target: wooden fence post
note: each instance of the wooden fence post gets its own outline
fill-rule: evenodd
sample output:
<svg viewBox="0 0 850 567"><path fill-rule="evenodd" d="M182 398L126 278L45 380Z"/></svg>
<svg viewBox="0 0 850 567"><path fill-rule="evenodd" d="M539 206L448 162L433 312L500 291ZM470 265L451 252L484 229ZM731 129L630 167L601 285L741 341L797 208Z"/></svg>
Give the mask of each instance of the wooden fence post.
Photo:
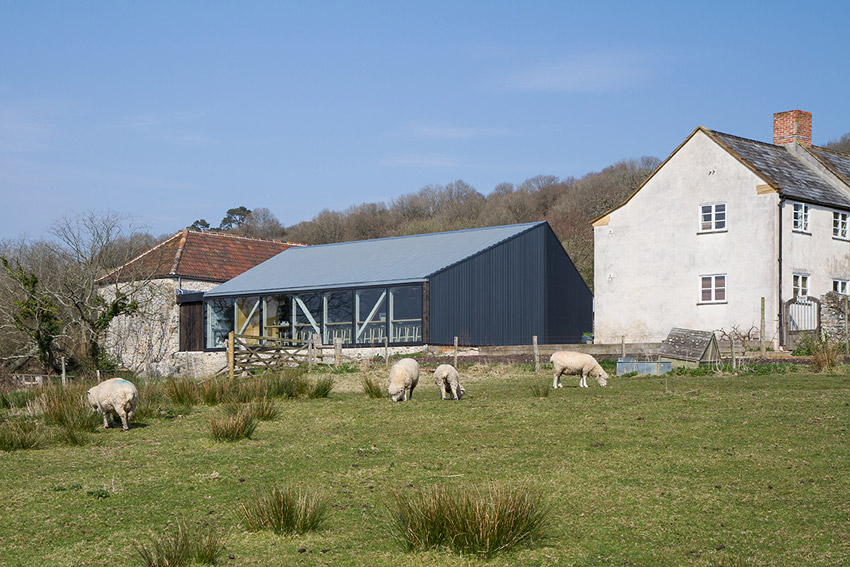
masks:
<svg viewBox="0 0 850 567"><path fill-rule="evenodd" d="M731 352L732 368L734 371L737 367L736 362L735 343L734 334L730 332L730 346Z"/></svg>
<svg viewBox="0 0 850 567"><path fill-rule="evenodd" d="M765 298L761 296L761 316L760 339L760 352L762 357L764 357L766 353L765 334L765 329L766 325L765 318Z"/></svg>
<svg viewBox="0 0 850 567"><path fill-rule="evenodd" d="M458 362L458 338L456 335L454 338L454 366L457 370Z"/></svg>
<svg viewBox="0 0 850 567"><path fill-rule="evenodd" d="M388 366L389 364L388 341L388 337L386 335L384 338L384 354L385 366Z"/></svg>
<svg viewBox="0 0 850 567"><path fill-rule="evenodd" d="M334 366L339 367L342 361L342 338L338 337L334 339Z"/></svg>
<svg viewBox="0 0 850 567"><path fill-rule="evenodd" d="M235 334L232 330L228 335L227 349L227 354L228 374L231 381L235 379L235 353L234 338Z"/></svg>
<svg viewBox="0 0 850 567"><path fill-rule="evenodd" d="M850 354L850 335L847 334L847 297L845 294L844 299L844 354Z"/></svg>
<svg viewBox="0 0 850 567"><path fill-rule="evenodd" d="M534 370L535 374L539 372L539 357L538 342L538 338L536 334L532 338L533 345L534 365Z"/></svg>
<svg viewBox="0 0 850 567"><path fill-rule="evenodd" d="M62 379L62 387L67 386L67 381L66 368L65 357L63 356L61 357Z"/></svg>
<svg viewBox="0 0 850 567"><path fill-rule="evenodd" d="M626 356L625 335L621 336L621 356L624 357Z"/></svg>

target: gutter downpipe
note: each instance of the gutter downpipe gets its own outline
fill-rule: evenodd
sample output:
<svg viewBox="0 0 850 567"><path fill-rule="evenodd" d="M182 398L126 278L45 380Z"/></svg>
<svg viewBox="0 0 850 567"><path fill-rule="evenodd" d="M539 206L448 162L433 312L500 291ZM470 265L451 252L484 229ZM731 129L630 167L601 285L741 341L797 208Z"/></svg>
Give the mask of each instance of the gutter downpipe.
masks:
<svg viewBox="0 0 850 567"><path fill-rule="evenodd" d="M785 197L780 197L778 205L778 268L779 272L778 277L779 320L779 346L784 347L783 303L782 295L783 269L783 214L785 201Z"/></svg>

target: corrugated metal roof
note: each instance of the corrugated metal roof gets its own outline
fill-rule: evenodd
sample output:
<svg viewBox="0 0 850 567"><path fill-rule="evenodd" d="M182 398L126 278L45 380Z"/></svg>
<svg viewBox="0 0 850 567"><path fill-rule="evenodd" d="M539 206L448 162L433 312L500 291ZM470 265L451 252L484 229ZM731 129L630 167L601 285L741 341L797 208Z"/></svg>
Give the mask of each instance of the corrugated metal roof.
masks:
<svg viewBox="0 0 850 567"><path fill-rule="evenodd" d="M450 266L542 224L538 222L437 233L292 248L264 262L205 294L206 297L236 296L310 290L420 282Z"/></svg>

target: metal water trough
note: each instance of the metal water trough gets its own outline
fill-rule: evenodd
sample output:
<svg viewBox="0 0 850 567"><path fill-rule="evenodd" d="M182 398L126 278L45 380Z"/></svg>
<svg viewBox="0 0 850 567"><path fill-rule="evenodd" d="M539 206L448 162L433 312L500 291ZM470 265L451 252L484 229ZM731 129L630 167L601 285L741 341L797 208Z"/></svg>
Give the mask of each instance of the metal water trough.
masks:
<svg viewBox="0 0 850 567"><path fill-rule="evenodd" d="M635 372L639 375L661 375L670 372L673 364L669 361L638 361L633 357L620 357L617 361L617 376Z"/></svg>

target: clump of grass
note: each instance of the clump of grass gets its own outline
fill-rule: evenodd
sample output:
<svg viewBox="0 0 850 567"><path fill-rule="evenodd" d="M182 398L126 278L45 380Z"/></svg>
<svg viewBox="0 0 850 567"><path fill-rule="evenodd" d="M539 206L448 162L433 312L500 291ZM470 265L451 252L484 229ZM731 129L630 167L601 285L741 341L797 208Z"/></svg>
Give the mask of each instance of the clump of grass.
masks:
<svg viewBox="0 0 850 567"><path fill-rule="evenodd" d="M260 380L263 394L269 397L280 397L293 399L304 396L308 391L309 385L303 375L303 370L286 370L280 373L271 374L263 376Z"/></svg>
<svg viewBox="0 0 850 567"><path fill-rule="evenodd" d="M26 407L28 402L34 399L38 395L38 391L34 389L26 389L24 390L17 390L5 393L0 393L0 408L7 409L18 409Z"/></svg>
<svg viewBox="0 0 850 567"><path fill-rule="evenodd" d="M523 545L531 545L543 539L548 526L550 511L538 493L524 488L504 488L491 486L486 490L467 487L448 488L438 486L419 491L409 496L393 491L393 499L389 506L388 525L391 535L408 551L423 550L445 547L456 553L488 558Z"/></svg>
<svg viewBox="0 0 850 567"><path fill-rule="evenodd" d="M328 511L328 499L316 490L297 490L290 486L275 485L269 490L255 494L254 498L247 502L241 502L238 507L238 513L250 531L269 530L276 534L299 534L319 529Z"/></svg>
<svg viewBox="0 0 850 567"><path fill-rule="evenodd" d="M162 380L152 379L139 380L136 384L139 396L135 416L138 419L148 419L158 417L167 401L165 390Z"/></svg>
<svg viewBox="0 0 850 567"><path fill-rule="evenodd" d="M550 385L546 382L542 384L536 383L531 385L531 390L534 397L546 397L550 395L551 389Z"/></svg>
<svg viewBox="0 0 850 567"><path fill-rule="evenodd" d="M194 543L194 558L196 562L205 565L216 565L219 557L225 548L226 544L227 535L225 531L217 529L210 525L207 525L199 531L193 539Z"/></svg>
<svg viewBox="0 0 850 567"><path fill-rule="evenodd" d="M205 404L211 406L234 400L238 389L237 383L227 380L219 378L213 378L202 383L200 387L200 397Z"/></svg>
<svg viewBox="0 0 850 567"><path fill-rule="evenodd" d="M330 371L334 374L342 375L347 374L356 373L360 371L360 366L359 362L348 362L337 365L330 368Z"/></svg>
<svg viewBox="0 0 850 567"><path fill-rule="evenodd" d="M0 450L5 451L23 450L37 447L41 440L42 434L42 428L37 422L29 420L17 419L0 422Z"/></svg>
<svg viewBox="0 0 850 567"><path fill-rule="evenodd" d="M165 394L169 401L175 405L184 408L190 408L199 402L200 396L198 385L192 378L184 378L176 379L172 377L166 382L165 389Z"/></svg>
<svg viewBox="0 0 850 567"><path fill-rule="evenodd" d="M46 424L58 426L55 437L59 443L72 446L80 446L89 444L91 439L89 434L97 430L102 422L102 417L91 409L85 401L85 392L82 386L70 386L62 387L57 386L44 388L38 401Z"/></svg>
<svg viewBox="0 0 850 567"><path fill-rule="evenodd" d="M812 340L811 353L814 368L817 372L830 371L836 368L838 364L839 353L843 345L837 342L831 341L826 333L822 333L818 338Z"/></svg>
<svg viewBox="0 0 850 567"><path fill-rule="evenodd" d="M181 518L164 531L160 536L150 536L147 542L134 542L136 556L144 567L179 567L190 564L193 554L193 544L188 527L185 520Z"/></svg>
<svg viewBox="0 0 850 567"><path fill-rule="evenodd" d="M378 381L371 377L366 375L362 375L360 381L363 391L369 398L376 399L383 398L385 393Z"/></svg>
<svg viewBox="0 0 850 567"><path fill-rule="evenodd" d="M210 419L209 426L211 434L214 440L219 441L236 441L245 438L250 438L258 424L257 418L252 415L250 408L246 407L240 407L235 413L231 414L225 411L224 415L214 416Z"/></svg>
<svg viewBox="0 0 850 567"><path fill-rule="evenodd" d="M253 400L247 404L247 410L251 416L260 421L270 421L275 419L279 412L277 404L274 400L266 397L262 397Z"/></svg>
<svg viewBox="0 0 850 567"><path fill-rule="evenodd" d="M317 379L311 386L308 393L309 399L327 398L332 391L335 384L335 381L333 377L323 377Z"/></svg>

